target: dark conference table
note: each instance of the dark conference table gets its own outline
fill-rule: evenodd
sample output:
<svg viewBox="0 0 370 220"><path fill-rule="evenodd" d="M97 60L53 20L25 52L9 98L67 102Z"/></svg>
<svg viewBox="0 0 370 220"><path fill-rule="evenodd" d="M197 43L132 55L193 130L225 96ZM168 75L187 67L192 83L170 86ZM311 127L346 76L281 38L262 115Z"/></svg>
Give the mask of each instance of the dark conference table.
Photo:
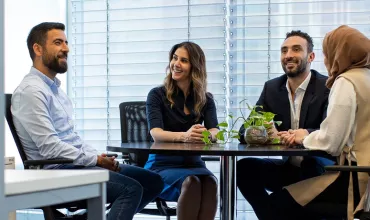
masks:
<svg viewBox="0 0 370 220"><path fill-rule="evenodd" d="M107 146L107 151L127 153L148 153L153 154L176 155L188 156L193 155L209 155L220 156L220 197L220 220L236 220L236 208L235 204L236 194L236 188L235 177L236 171L235 167L236 163L236 156L327 156L328 154L322 151L305 149L301 147L291 148L281 145L245 145L236 143L218 144L209 145L189 143L173 143L151 142L134 142L130 143L122 143L121 146Z"/></svg>

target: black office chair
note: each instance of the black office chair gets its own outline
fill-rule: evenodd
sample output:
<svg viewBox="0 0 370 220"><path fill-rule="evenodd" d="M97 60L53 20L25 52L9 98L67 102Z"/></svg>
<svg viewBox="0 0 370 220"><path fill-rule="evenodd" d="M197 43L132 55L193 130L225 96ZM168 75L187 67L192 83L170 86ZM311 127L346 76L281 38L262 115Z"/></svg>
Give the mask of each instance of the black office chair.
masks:
<svg viewBox="0 0 370 220"><path fill-rule="evenodd" d="M122 143L137 142L149 142L151 139L150 133L146 116L146 101L133 101L131 102L124 102L119 105L120 112L121 132L121 137ZM142 167L144 166L148 158L148 154L136 154L133 153L129 154L123 154L122 156L124 161L128 163ZM219 161L221 157L217 156L202 156L202 161Z"/></svg>
<svg viewBox="0 0 370 220"><path fill-rule="evenodd" d="M146 101L134 101L132 102L124 102L119 105L120 112L121 132L121 139L123 143L134 142L149 142L151 138L146 115ZM169 220L171 216L176 216L176 208L172 208L168 206L164 200L157 198L156 201L157 209L148 209L146 208L140 212L144 214L166 216L166 219ZM125 163L141 167L145 167L144 166L148 158L148 154L144 153L137 154L137 153L124 154L124 152L122 156ZM221 159L217 156L213 156L207 157L203 156L202 159L204 161L218 161Z"/></svg>
<svg viewBox="0 0 370 220"><path fill-rule="evenodd" d="M28 160L20 140L18 136L13 122L13 118L11 112L11 100L12 94L5 94L5 116L7 121L21 158L25 169L42 169L44 165L53 164L69 164L73 163L73 160L65 159L60 159L38 160ZM87 208L87 204L86 200L84 201L80 201L57 205L38 208L43 210L45 220L64 220L68 219L81 220L87 220L87 215L86 211L80 211ZM70 212L75 213L73 212L79 211L79 213L75 215L66 215L56 209L66 209Z"/></svg>
<svg viewBox="0 0 370 220"><path fill-rule="evenodd" d="M121 132L121 139L123 143L134 142L150 142L150 135L146 115L146 101L136 101L134 102L124 102L119 105L120 110ZM166 216L166 219L169 220L171 216L176 216L176 208L172 208L168 206L164 200L158 198L154 201L156 201L157 209L144 208L140 213L144 214L153 215ZM144 166L148 158L148 154L143 153L139 154L129 153L131 154L124 154L124 152L122 156L125 163L141 167L145 167Z"/></svg>

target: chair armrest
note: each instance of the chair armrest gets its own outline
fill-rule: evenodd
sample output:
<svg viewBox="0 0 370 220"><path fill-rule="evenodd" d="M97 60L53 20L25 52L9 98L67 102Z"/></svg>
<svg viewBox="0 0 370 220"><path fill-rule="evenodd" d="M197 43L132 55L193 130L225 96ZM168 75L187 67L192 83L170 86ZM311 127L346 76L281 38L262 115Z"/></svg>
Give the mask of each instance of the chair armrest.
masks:
<svg viewBox="0 0 370 220"><path fill-rule="evenodd" d="M366 172L370 173L370 166L344 166L335 165L331 166L325 166L325 170L328 171L334 171L351 172Z"/></svg>
<svg viewBox="0 0 370 220"><path fill-rule="evenodd" d="M54 164L72 164L73 162L73 160L69 159L49 159L47 160L26 160L23 162L24 166L28 167L29 166L36 166L41 165L41 166L45 165Z"/></svg>

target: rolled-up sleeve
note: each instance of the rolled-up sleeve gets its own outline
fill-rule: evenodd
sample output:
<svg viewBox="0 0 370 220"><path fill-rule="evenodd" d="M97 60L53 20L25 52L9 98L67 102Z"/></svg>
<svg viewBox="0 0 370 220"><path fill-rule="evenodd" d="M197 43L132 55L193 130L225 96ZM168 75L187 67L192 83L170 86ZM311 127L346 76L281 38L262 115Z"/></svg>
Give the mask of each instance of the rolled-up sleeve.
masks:
<svg viewBox="0 0 370 220"><path fill-rule="evenodd" d="M15 123L16 128L20 126L24 129L39 150L40 155L45 159L59 158L70 159L74 160L74 165L95 166L97 161L97 156L96 151L81 147L76 147L61 140L58 135L54 126L48 107L48 101L47 96L38 88L33 86L29 86L14 94L12 100L12 113L17 123ZM18 133L21 139L22 134Z"/></svg>

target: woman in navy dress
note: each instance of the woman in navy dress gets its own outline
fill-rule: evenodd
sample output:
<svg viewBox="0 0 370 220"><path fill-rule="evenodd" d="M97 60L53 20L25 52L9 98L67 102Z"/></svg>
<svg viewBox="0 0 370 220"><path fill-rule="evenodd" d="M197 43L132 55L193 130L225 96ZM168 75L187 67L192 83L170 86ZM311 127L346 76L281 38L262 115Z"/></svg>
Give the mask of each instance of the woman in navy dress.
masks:
<svg viewBox="0 0 370 220"><path fill-rule="evenodd" d="M218 132L217 123L218 125L215 103L211 94L207 92L207 79L205 55L202 50L197 44L190 42L184 42L173 46L169 54L169 64L167 68L167 75L162 86L154 88L149 92L147 99L147 115L150 132L152 137L155 142L173 142L202 143L202 131L209 130L212 136L212 140L216 140L215 136ZM210 220L215 218L217 207L217 181L214 176L206 167L200 156L173 156L150 154L145 168L155 172L161 175L165 183L165 187L159 198L169 201L177 201L177 215L179 220L197 219L202 220Z"/></svg>

